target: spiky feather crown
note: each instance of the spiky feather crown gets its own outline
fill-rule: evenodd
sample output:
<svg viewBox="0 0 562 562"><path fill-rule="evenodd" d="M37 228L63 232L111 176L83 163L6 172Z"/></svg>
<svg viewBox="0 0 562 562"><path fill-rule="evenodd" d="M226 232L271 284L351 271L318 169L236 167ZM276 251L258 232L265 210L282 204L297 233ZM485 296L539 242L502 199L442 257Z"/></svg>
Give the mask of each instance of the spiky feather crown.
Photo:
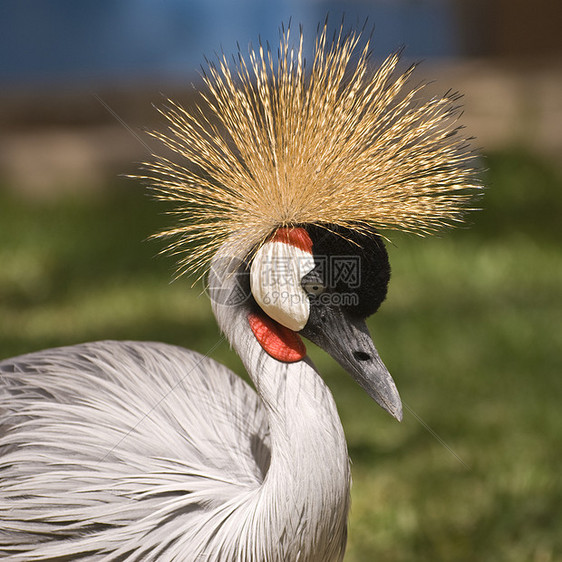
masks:
<svg viewBox="0 0 562 562"><path fill-rule="evenodd" d="M479 186L470 160L474 157L456 123L459 112L454 94L418 102L423 85L404 91L414 67L395 77L399 54L390 55L375 72L370 69L369 41L358 50L361 33L344 36L342 29L329 43L326 25L316 40L312 68L307 75L303 53L303 33L296 48L290 46L290 29L282 31L277 57L262 46L249 52L249 61L240 53L232 65L223 53L203 77L209 92L202 94L198 109L189 111L172 102L160 111L167 121L168 131L151 133L182 159L183 164L158 155L147 167L147 179L160 199L174 202L180 225L157 235L170 240L169 251L180 255L179 271L201 270L227 239L233 251L258 247L277 227L311 223L329 228L334 225L362 231L394 229L424 234L459 221L465 205ZM351 57L359 50L356 64Z"/></svg>

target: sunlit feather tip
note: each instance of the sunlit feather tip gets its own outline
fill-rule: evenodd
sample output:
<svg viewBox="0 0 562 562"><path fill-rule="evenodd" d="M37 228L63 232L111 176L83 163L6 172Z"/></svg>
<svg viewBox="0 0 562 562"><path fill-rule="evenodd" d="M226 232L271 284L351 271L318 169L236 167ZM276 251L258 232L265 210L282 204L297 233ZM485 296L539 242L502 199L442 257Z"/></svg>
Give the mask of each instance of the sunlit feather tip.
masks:
<svg viewBox="0 0 562 562"><path fill-rule="evenodd" d="M474 156L457 123L459 112L456 93L422 100L423 85L412 89L405 88L414 68L397 75L398 53L389 56L376 71L370 68L369 41L360 47L360 34L343 35L342 31L328 42L326 26L316 40L311 71L305 69L302 31L297 46L291 46L289 29L282 32L277 56L261 45L230 63L224 54L209 66L203 77L207 88L197 109L188 111L172 101L160 111L167 121L168 131L150 133L181 159L177 162L157 155L145 167L147 180L159 198L172 202L180 223L156 236L169 240L168 251L179 255L179 272L204 270L213 254L228 240L234 253L258 246L279 226L312 223L327 226L333 225L362 230L398 230L424 234L461 221L463 210L480 186L472 162Z"/></svg>

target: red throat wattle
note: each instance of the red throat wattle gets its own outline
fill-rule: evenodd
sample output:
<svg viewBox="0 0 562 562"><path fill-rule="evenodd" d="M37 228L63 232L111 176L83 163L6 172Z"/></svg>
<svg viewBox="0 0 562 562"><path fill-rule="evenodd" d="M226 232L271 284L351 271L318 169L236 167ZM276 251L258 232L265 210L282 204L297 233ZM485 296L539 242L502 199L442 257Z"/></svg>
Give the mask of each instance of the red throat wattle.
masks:
<svg viewBox="0 0 562 562"><path fill-rule="evenodd" d="M269 355L278 360L287 363L296 362L303 359L306 355L306 348L301 338L297 333L282 325L270 318L263 312L255 313L253 312L248 315L248 321L254 335L261 346Z"/></svg>

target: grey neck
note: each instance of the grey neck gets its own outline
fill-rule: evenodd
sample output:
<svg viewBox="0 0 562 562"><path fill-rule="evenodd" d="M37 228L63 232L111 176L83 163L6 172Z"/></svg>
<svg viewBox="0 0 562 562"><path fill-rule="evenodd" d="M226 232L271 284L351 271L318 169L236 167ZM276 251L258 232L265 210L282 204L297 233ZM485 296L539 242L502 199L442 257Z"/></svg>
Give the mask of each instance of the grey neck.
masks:
<svg viewBox="0 0 562 562"><path fill-rule="evenodd" d="M347 448L343 431L332 395L308 357L295 363L284 363L272 358L261 347L251 331L247 318L252 306L252 298L244 298L244 292L240 290L240 260L226 259L223 254L214 259L209 278L209 289L213 310L219 326L242 360L268 415L271 440L271 464L262 486L262 506L272 525L278 527L279 536L287 536L287 544L283 550L285 557L278 560L293 559L290 555L296 547L301 556L308 551L314 558L303 557L302 560L340 560L343 553L349 504L350 476ZM316 558L317 545L324 545L321 557Z"/></svg>

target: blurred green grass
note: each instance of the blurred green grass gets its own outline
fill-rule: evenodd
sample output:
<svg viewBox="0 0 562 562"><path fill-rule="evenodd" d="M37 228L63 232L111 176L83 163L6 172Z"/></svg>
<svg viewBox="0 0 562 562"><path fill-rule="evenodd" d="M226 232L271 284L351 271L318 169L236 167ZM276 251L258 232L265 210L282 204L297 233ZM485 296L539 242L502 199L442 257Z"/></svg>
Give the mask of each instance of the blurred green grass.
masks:
<svg viewBox="0 0 562 562"><path fill-rule="evenodd" d="M310 345L310 352L336 396L353 460L353 502L347 562L472 561L562 561L562 251L562 177L557 169L532 155L514 150L487 156L487 191L481 203L483 210L469 216L473 226L424 240L411 236L394 236L389 249L393 271L388 299L370 323L375 343L396 380L406 406L403 424L398 424L376 406L328 357ZM169 222L161 207L130 182L118 182L97 195L38 202L20 199L8 190L0 190L0 359L48 347L106 338L157 340L183 345L206 353L220 337L201 286L192 287L186 278L170 284L174 268L170 258L156 257L161 245L145 239ZM242 366L224 341L212 355L242 374Z"/></svg>

